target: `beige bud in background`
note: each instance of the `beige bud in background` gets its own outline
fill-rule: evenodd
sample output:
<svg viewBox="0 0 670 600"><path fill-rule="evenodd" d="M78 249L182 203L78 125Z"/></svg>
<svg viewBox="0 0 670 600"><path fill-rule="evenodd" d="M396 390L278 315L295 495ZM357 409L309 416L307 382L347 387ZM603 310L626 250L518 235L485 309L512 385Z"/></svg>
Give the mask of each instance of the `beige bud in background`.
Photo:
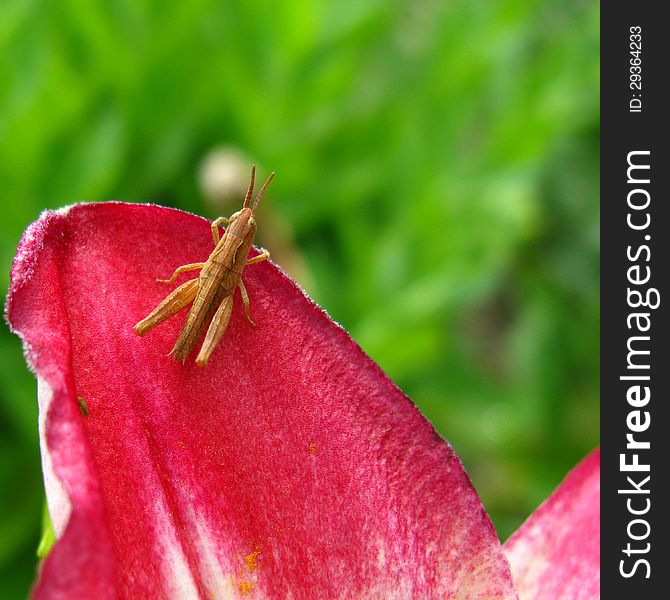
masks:
<svg viewBox="0 0 670 600"><path fill-rule="evenodd" d="M241 151L232 147L219 147L213 149L205 155L200 166L198 176L199 187L213 213L228 213L230 206L239 202L240 197L244 196L247 187L249 166L253 161Z"/></svg>
<svg viewBox="0 0 670 600"><path fill-rule="evenodd" d="M240 199L244 197L248 184L248 173L251 164L258 162L242 151L232 146L219 146L210 150L201 161L198 173L198 181L199 187L209 209L208 217L213 218L230 213L238 206ZM315 292L313 279L299 249L294 240L293 229L289 221L284 218L279 207L271 202L266 202L262 208L263 214L261 218L265 225L258 231L257 238L259 244L271 250L273 261L278 264L309 293Z"/></svg>

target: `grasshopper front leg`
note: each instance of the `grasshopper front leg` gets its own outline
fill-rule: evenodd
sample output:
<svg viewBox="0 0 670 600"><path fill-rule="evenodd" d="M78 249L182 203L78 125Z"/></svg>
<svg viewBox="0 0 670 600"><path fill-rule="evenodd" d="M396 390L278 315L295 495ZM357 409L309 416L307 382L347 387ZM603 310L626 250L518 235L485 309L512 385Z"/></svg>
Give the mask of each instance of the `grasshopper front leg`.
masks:
<svg viewBox="0 0 670 600"><path fill-rule="evenodd" d="M249 297L241 277L239 278L238 284L243 302L244 306L244 311L247 319L252 326L256 326L255 322L251 318L249 312Z"/></svg>
<svg viewBox="0 0 670 600"><path fill-rule="evenodd" d="M226 217L219 217L212 222L211 227L212 235L215 247L219 242L220 238L219 233L219 226L223 223L229 223L230 220Z"/></svg>
<svg viewBox="0 0 670 600"><path fill-rule="evenodd" d="M155 281L162 283L173 283L181 273L197 269L202 269L206 263L202 262L200 263L194 263L181 266L177 268L169 279L158 279Z"/></svg>
<svg viewBox="0 0 670 600"><path fill-rule="evenodd" d="M260 254L250 259L247 259L245 266L256 264L266 260L270 258L270 252L263 248Z"/></svg>

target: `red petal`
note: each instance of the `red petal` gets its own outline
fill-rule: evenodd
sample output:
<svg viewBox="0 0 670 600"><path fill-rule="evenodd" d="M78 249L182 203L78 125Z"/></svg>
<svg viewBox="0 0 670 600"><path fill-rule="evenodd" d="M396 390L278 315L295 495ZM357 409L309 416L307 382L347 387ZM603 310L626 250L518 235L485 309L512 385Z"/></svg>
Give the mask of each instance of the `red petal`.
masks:
<svg viewBox="0 0 670 600"><path fill-rule="evenodd" d="M156 206L107 203L45 213L24 235L12 271L8 315L12 326L25 342L28 359L42 381L43 448L49 503L59 540L44 564L35 592L36 598L225 598L241 596L264 598L515 598L509 570L492 526L454 451L362 350L271 263L250 266L244 274L256 328L248 326L238 295L229 329L204 370L195 366L191 355L184 366L167 357L184 320L183 312L140 339L132 329L172 288L154 281L169 276L176 266L205 259L213 247L207 220ZM88 404L88 417L78 411L78 395Z"/></svg>
<svg viewBox="0 0 670 600"><path fill-rule="evenodd" d="M598 447L574 469L554 492L505 543L504 548L510 562L514 580L521 600L596 600L600 598L600 450Z"/></svg>

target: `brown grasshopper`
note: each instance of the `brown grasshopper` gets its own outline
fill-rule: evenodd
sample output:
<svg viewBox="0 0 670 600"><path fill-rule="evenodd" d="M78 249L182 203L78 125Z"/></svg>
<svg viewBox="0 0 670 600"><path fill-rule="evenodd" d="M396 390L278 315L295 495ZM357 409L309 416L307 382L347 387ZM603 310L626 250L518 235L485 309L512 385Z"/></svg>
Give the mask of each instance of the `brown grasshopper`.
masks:
<svg viewBox="0 0 670 600"><path fill-rule="evenodd" d="M256 168L254 164L251 174L251 178L242 209L227 218L221 216L212 222L211 227L215 247L206 262L183 265L175 270L170 279L157 281L163 283L173 283L181 273L201 268L200 276L181 285L166 297L149 315L134 326L135 333L142 336L189 304L193 303L184 326L170 354L177 360L184 361L199 339L207 323L211 319L204 341L196 359L197 366L204 367L227 329L231 317L235 288L239 287L244 306L245 314L250 323L255 326L249 315L249 299L242 278L244 267L267 260L270 255L266 249L252 259L247 258L257 228L254 216L258 205L274 175L270 175L258 193L251 208L250 202L254 189ZM219 240L219 226L222 222L228 224L223 237Z"/></svg>

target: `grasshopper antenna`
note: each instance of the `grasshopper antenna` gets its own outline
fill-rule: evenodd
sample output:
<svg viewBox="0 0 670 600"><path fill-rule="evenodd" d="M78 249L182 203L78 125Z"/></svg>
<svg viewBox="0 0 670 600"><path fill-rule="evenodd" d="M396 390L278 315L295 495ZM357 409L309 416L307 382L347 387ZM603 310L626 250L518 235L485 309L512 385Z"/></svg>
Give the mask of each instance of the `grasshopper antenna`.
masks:
<svg viewBox="0 0 670 600"><path fill-rule="evenodd" d="M256 197L252 208L252 212L255 213L256 209L266 190L276 173L273 171L268 178L259 191Z"/></svg>
<svg viewBox="0 0 670 600"><path fill-rule="evenodd" d="M256 166L255 163L252 167L250 183L248 188L244 202L243 207L248 207L253 193L255 182L255 178Z"/></svg>

